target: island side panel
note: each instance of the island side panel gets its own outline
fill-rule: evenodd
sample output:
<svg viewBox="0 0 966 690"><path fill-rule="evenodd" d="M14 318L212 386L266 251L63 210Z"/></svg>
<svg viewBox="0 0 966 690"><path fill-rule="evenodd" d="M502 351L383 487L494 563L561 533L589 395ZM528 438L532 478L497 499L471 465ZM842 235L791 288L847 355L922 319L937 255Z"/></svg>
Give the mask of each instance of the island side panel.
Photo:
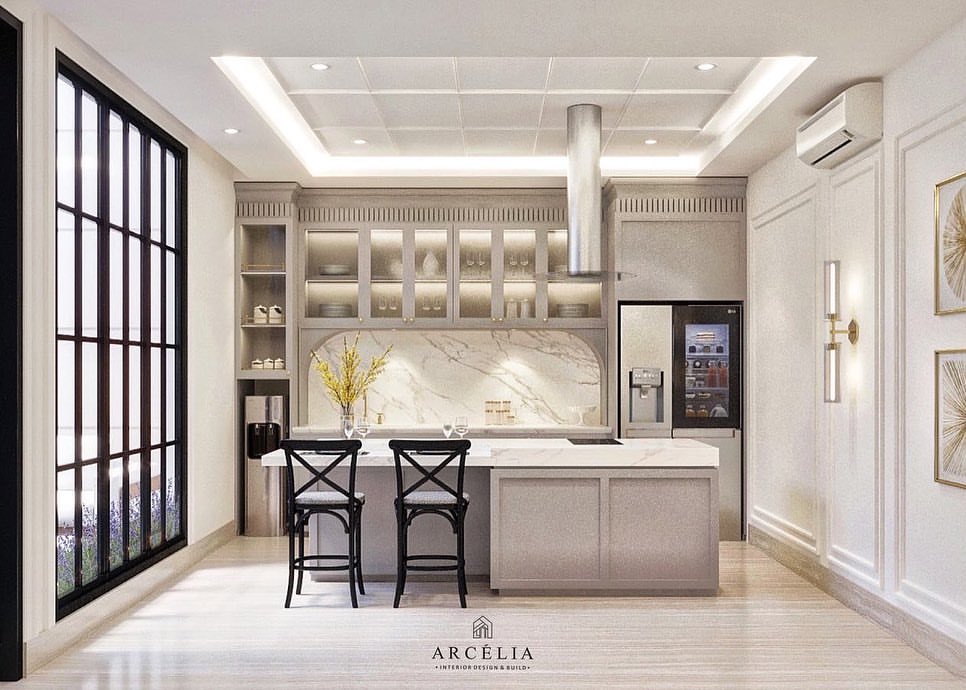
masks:
<svg viewBox="0 0 966 690"><path fill-rule="evenodd" d="M718 585L718 501L717 470L713 468L549 469L493 469L490 478L491 518L490 587L504 592L565 590L667 592L714 594Z"/></svg>

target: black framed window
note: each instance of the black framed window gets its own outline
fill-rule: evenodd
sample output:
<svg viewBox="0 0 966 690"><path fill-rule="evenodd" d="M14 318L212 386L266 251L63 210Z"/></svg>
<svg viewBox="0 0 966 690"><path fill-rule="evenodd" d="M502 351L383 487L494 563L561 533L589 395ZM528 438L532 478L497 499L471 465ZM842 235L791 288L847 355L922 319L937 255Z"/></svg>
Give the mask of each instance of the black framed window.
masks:
<svg viewBox="0 0 966 690"><path fill-rule="evenodd" d="M182 145L62 55L58 57L56 97L56 340L57 346L56 537L58 617L66 614L182 546L186 535L184 413L186 401L184 370L186 151Z"/></svg>

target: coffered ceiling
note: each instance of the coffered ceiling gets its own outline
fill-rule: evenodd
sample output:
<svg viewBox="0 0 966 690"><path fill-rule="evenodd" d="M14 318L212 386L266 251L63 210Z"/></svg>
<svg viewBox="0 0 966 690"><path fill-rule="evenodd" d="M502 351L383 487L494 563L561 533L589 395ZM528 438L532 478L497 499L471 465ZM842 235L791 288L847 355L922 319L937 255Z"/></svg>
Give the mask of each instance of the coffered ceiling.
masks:
<svg viewBox="0 0 966 690"><path fill-rule="evenodd" d="M963 0L877 0L739 1L714 3L701 0L409 0L395 3L378 0L205 0L35 0L236 166L244 179L295 180L307 185L397 185L401 174L413 185L562 185L565 109L574 102L591 101L603 107L605 174L747 175L793 143L795 127L840 91L856 82L881 78L966 15ZM305 131L295 147L265 114L213 58L241 56L258 61ZM749 101L738 98L780 59L815 58L755 91L757 106L741 113ZM718 65L708 73L693 69L696 60ZM525 159L515 171L499 161ZM311 70L314 61L330 65L328 70Z"/></svg>
<svg viewBox="0 0 966 690"><path fill-rule="evenodd" d="M745 58L659 58L499 58L467 57L345 58L267 58L267 64L312 129L317 132L328 152L334 155L460 156L465 155L564 155L566 151L566 108L573 103L596 103L602 107L602 154L615 156L676 155L687 150L696 135L747 76L758 60ZM716 68L699 72L696 64L714 64ZM311 68L324 63L326 70Z"/></svg>

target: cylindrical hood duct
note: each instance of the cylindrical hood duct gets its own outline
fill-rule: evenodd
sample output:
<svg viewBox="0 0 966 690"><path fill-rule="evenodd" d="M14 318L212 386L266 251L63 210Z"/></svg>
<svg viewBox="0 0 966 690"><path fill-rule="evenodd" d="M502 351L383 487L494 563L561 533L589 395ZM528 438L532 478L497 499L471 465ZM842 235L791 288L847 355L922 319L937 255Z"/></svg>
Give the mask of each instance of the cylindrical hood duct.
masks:
<svg viewBox="0 0 966 690"><path fill-rule="evenodd" d="M571 275L588 274L598 274L602 271L601 190L600 159L601 135L601 106L590 104L578 104L567 108L568 149L567 188L568 206L568 270Z"/></svg>

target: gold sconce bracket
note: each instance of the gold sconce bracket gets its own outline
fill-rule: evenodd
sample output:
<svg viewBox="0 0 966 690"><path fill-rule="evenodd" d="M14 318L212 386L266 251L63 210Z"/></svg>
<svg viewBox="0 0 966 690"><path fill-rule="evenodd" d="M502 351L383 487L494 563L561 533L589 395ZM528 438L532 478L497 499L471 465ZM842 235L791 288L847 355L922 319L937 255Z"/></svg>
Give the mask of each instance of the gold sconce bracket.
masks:
<svg viewBox="0 0 966 690"><path fill-rule="evenodd" d="M853 345L857 344L859 333L859 327L855 319L850 320L846 329L835 329L836 319L834 318L830 320L830 330L829 332L831 343L835 344L837 335L847 335L848 341Z"/></svg>

